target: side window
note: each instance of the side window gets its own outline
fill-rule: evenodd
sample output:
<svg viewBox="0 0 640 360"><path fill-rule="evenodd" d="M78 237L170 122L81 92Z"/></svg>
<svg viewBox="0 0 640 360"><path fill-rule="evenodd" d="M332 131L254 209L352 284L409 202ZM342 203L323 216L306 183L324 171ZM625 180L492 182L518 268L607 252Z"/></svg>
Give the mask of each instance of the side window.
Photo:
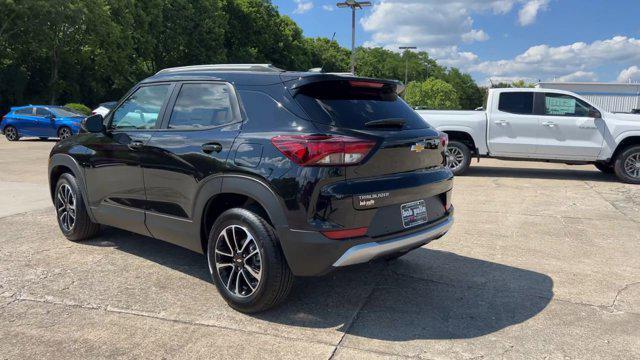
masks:
<svg viewBox="0 0 640 360"><path fill-rule="evenodd" d="M533 114L533 92L504 92L500 94L498 110L499 109L500 111L517 114Z"/></svg>
<svg viewBox="0 0 640 360"><path fill-rule="evenodd" d="M33 108L23 108L25 109L20 109L15 111L15 114L20 115L30 116L33 115Z"/></svg>
<svg viewBox="0 0 640 360"><path fill-rule="evenodd" d="M141 87L128 97L114 113L111 123L111 129L132 130L142 130L151 129L155 127L161 110L163 105L169 96L169 91L172 85L166 84L154 85Z"/></svg>
<svg viewBox="0 0 640 360"><path fill-rule="evenodd" d="M182 85L169 120L168 128L173 129L198 128L213 127L233 122L234 116L230 99L229 88L226 84L207 83L187 84Z"/></svg>
<svg viewBox="0 0 640 360"><path fill-rule="evenodd" d="M593 108L593 107L583 101L572 96L563 94L545 93L545 115L571 116L582 117L587 117Z"/></svg>
<svg viewBox="0 0 640 360"><path fill-rule="evenodd" d="M52 114L51 113L51 112L45 109L41 108L36 108L36 116L41 117L46 117Z"/></svg>

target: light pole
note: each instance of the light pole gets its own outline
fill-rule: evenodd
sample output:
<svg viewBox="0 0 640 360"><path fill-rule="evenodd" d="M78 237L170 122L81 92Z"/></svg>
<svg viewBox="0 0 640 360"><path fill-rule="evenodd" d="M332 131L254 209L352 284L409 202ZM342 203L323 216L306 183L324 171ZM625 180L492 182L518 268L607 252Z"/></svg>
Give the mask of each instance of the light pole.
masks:
<svg viewBox="0 0 640 360"><path fill-rule="evenodd" d="M352 12L352 43L351 66L351 73L355 75L355 33L356 29L355 24L355 13L356 9L362 9L365 7L372 6L372 2L368 1L346 0L345 2L337 3L337 7L342 8L351 8Z"/></svg>
<svg viewBox="0 0 640 360"><path fill-rule="evenodd" d="M408 79L408 57L403 53L404 58L405 56L405 85L407 85ZM405 50L405 52L410 50L414 50L418 48L414 46L402 46L398 48L401 50Z"/></svg>

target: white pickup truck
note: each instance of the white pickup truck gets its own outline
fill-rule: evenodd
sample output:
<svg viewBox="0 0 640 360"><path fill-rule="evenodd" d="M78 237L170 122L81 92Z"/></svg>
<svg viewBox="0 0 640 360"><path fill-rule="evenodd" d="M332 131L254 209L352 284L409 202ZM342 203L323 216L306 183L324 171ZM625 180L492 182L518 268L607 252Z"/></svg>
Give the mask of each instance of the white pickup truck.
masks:
<svg viewBox="0 0 640 360"><path fill-rule="evenodd" d="M537 160L559 162L570 164L592 164L605 173L615 173L621 180L630 183L640 184L640 115L612 113L600 109L574 93L559 90L532 88L508 88L504 89L489 89L486 111L441 111L419 110L419 114L431 125L449 136L448 165L456 175L462 174L469 168L472 157L491 157L514 160Z"/></svg>

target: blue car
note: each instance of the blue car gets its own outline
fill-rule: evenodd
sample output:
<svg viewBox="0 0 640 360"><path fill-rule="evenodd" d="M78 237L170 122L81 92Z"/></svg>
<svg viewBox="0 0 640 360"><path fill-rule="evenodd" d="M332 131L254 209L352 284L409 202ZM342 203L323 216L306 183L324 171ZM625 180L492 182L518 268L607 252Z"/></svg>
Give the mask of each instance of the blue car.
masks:
<svg viewBox="0 0 640 360"><path fill-rule="evenodd" d="M81 122L85 116L67 108L56 106L31 106L15 107L0 120L0 130L6 137L10 141L17 141L21 137L31 136L46 139L52 137L57 137L61 139L66 139L79 132L81 127Z"/></svg>

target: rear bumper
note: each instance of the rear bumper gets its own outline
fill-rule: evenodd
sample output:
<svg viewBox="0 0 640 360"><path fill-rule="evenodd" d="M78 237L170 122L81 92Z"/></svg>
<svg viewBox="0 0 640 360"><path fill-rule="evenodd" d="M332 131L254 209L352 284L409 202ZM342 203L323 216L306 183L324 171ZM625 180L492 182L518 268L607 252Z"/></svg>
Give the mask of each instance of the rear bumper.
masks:
<svg viewBox="0 0 640 360"><path fill-rule="evenodd" d="M416 248L434 239L441 237L450 229L453 224L453 216L449 215L444 221L428 229L415 233L388 240L377 242L366 243L354 246L345 252L333 265L333 267L340 267L363 263L387 255Z"/></svg>
<svg viewBox="0 0 640 360"><path fill-rule="evenodd" d="M301 231L284 228L277 229L284 254L293 273L297 276L318 276L343 267L367 262L388 255L411 250L426 244L443 236L453 226L453 207L443 217L414 231L377 238L364 237L346 240L330 240L317 231Z"/></svg>

